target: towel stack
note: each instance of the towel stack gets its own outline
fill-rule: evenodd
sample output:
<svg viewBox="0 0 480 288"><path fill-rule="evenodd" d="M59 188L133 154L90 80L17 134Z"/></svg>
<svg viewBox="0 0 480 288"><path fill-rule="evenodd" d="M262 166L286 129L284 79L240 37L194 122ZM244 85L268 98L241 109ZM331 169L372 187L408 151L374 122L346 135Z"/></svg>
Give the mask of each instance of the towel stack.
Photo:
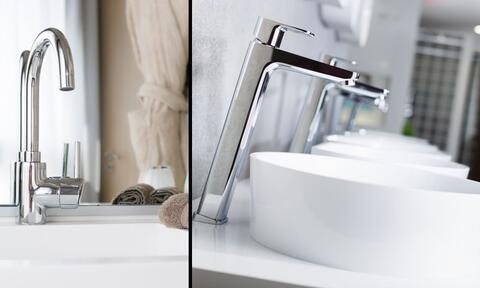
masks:
<svg viewBox="0 0 480 288"><path fill-rule="evenodd" d="M189 200L188 193L181 193L172 196L167 199L160 207L159 214L160 221L168 227L182 229L189 229L189 206L188 204Z"/></svg>
<svg viewBox="0 0 480 288"><path fill-rule="evenodd" d="M147 184L137 184L131 187L130 187L116 195L112 202L113 205L160 205L159 215L160 221L168 227L182 229L189 229L189 200L188 193L183 193L174 187L167 187L156 189Z"/></svg>
<svg viewBox="0 0 480 288"><path fill-rule="evenodd" d="M113 199L112 204L117 205L160 205L166 201L170 197L176 194L182 193L175 187L167 187L155 189L151 186L147 184L137 184L121 192Z"/></svg>

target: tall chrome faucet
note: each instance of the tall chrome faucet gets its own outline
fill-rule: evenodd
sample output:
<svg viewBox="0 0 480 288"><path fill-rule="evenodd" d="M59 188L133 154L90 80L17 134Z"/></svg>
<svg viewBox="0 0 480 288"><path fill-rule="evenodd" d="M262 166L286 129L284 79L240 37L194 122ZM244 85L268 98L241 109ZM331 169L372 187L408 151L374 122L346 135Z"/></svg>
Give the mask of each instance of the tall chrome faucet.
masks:
<svg viewBox="0 0 480 288"><path fill-rule="evenodd" d="M351 131L353 128L355 119L359 110L361 103L372 103L378 107L382 112L386 112L388 107L386 101L389 94L389 90L385 89L378 88L364 83L357 82L355 86L351 87L342 87L341 92L342 95L352 100L353 101L353 105L350 112L349 117L345 126L345 131Z"/></svg>
<svg viewBox="0 0 480 288"><path fill-rule="evenodd" d="M255 30L255 36L248 49L222 132L207 178L198 207L194 216L194 220L213 224L224 224L227 220L227 216L237 178L247 153L252 132L272 73L279 69L299 73L317 78L321 78L346 85L353 85L358 78L358 74L288 52L281 49L282 40L287 32L299 33L312 38L314 34L306 30L286 25L264 18L259 18ZM206 209L204 203L209 194L220 195L219 202L213 210Z"/></svg>
<svg viewBox="0 0 480 288"><path fill-rule="evenodd" d="M75 145L74 178L70 178L63 173L62 177L46 177L46 163L41 162L41 155L39 149L39 84L41 68L45 54L49 47L55 52L58 61L60 81L60 91L70 91L74 89L74 70L72 56L68 42L62 32L54 28L48 28L40 33L36 38L30 51L24 51L20 58L21 73L20 78L20 112L21 116L20 139L20 150L18 154L18 159L13 165L13 173L12 194L19 207L19 214L18 223L23 224L43 224L46 220L46 209L55 207L66 208L77 208L84 182L79 176L79 161L80 145L78 141ZM64 172L68 163L68 146L64 148Z"/></svg>
<svg viewBox="0 0 480 288"><path fill-rule="evenodd" d="M326 102L324 88L333 86L336 84L324 79L314 78L311 83L300 117L294 135L290 144L289 152L298 153L305 153L305 143L314 141L314 139L308 139L310 134L312 120L316 123L320 123L320 110L323 109L324 102ZM320 62L327 63L332 66L336 66L340 63L348 65L347 67L350 68L350 66L356 65L356 62L335 56L329 55L322 53L319 58ZM314 129L318 129L318 127L314 127Z"/></svg>
<svg viewBox="0 0 480 288"><path fill-rule="evenodd" d="M304 145L304 153L310 153L312 147L316 138L316 134L318 133L321 120L321 111L327 99L328 94L335 90L340 91L339 95L351 98L356 102L371 102L382 108L389 94L389 90L375 87L367 84L356 81L354 85L347 86L335 83L330 83L325 85L321 93L320 99L318 102L315 114L311 121L308 136ZM347 129L350 129L353 124L358 108L354 106L349 121L347 124Z"/></svg>

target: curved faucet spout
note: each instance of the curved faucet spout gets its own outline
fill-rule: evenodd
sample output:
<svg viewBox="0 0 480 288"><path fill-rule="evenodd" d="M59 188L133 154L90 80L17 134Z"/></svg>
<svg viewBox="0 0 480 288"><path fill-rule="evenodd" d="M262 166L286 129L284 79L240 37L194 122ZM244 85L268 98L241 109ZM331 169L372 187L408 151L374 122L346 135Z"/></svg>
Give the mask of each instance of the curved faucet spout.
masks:
<svg viewBox="0 0 480 288"><path fill-rule="evenodd" d="M69 91L74 89L74 68L70 46L62 32L54 28L49 28L42 31L36 38L33 44L27 65L27 72L25 94L21 106L21 144L20 161L40 162L39 143L39 84L41 69L45 53L50 46L56 54L59 68L60 84L60 90L65 91Z"/></svg>
<svg viewBox="0 0 480 288"><path fill-rule="evenodd" d="M12 195L19 208L18 224L43 224L46 220L46 209L57 207L61 209L78 207L84 181L78 174L80 143L75 145L75 168L74 178L70 178L64 173L63 177L46 177L46 163L41 162L39 147L39 87L41 70L44 57L49 47L56 53L60 79L60 90L69 91L74 89L74 69L71 50L66 38L58 29L48 28L40 33L35 39L31 50L22 52L20 60L20 98L21 106L20 110L21 118L20 145L19 160L13 163ZM64 170L66 172L67 160L64 160ZM65 154L63 159L68 159Z"/></svg>

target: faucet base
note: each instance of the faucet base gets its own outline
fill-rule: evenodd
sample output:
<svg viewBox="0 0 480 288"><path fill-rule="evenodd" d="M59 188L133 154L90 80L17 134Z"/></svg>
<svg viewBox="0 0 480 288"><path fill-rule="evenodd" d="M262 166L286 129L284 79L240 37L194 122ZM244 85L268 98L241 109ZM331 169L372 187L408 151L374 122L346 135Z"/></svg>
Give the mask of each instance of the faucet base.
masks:
<svg viewBox="0 0 480 288"><path fill-rule="evenodd" d="M19 217L17 222L18 224L35 225L41 225L46 223L46 217L45 208L39 206L35 206L33 210L25 214L24 211L20 210L20 214L24 216ZM23 209L23 207L19 208Z"/></svg>
<svg viewBox="0 0 480 288"><path fill-rule="evenodd" d="M209 224L214 225L220 225L224 224L228 222L228 217L226 217L222 219L215 219L195 212L193 215L192 220L192 221Z"/></svg>
<svg viewBox="0 0 480 288"><path fill-rule="evenodd" d="M39 187L43 179L45 178L46 164L42 162L26 162L18 161L13 164L14 179L12 184L13 188L12 195L19 207L18 224L41 224L45 223L45 209L35 203L35 192Z"/></svg>

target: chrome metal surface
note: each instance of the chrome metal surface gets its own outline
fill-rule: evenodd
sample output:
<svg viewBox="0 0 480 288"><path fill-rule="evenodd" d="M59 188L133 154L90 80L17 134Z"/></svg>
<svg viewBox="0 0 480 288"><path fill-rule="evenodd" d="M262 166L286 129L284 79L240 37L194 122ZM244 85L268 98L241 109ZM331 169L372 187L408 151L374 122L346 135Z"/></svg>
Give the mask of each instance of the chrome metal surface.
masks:
<svg viewBox="0 0 480 288"><path fill-rule="evenodd" d="M59 207L55 208L50 208L45 212L50 221L51 217L61 217L78 216L93 217L126 216L129 218L133 216L139 216L143 215L150 216L157 218L158 210L159 205L111 205L111 203L80 203L76 209L63 209ZM9 205L0 205L0 223L6 221L6 218L13 218L18 219L19 211L18 207ZM65 220L69 221L67 217Z"/></svg>
<svg viewBox="0 0 480 288"><path fill-rule="evenodd" d="M74 158L73 173L73 177L76 178L80 178L80 158L81 150L80 145L81 145L79 141L77 141L75 142L74 153Z"/></svg>
<svg viewBox="0 0 480 288"><path fill-rule="evenodd" d="M349 117L345 126L345 131L352 131L354 124L354 122L358 113L358 111L360 108L361 103L358 101L356 101L354 100L349 116Z"/></svg>
<svg viewBox="0 0 480 288"><path fill-rule="evenodd" d="M315 37L314 33L304 29L284 24L268 19L260 17L257 21L254 34L256 35L256 39L264 44L279 48L283 39L284 34L287 32L292 32L296 33L303 34L310 37Z"/></svg>
<svg viewBox="0 0 480 288"><path fill-rule="evenodd" d="M68 143L64 143L63 157L62 170L62 177L67 177L68 167L68 159L69 145Z"/></svg>
<svg viewBox="0 0 480 288"><path fill-rule="evenodd" d="M355 119L359 110L361 103L373 103L379 107L383 111L381 107L387 99L390 90L378 88L364 83L357 82L355 86L351 87L345 87L341 90L346 94L342 94L352 99L353 103L350 113L349 117L345 126L345 131L351 131L353 128Z"/></svg>
<svg viewBox="0 0 480 288"><path fill-rule="evenodd" d="M26 50L21 53L19 61L19 80L20 78L19 84L19 88L20 106L21 108L24 101L23 100L26 94L26 80L28 61L30 53L30 50ZM19 166L16 161L11 168L11 184L10 182L11 187L15 187L17 182L16 180L19 173ZM11 190L11 203L14 205L18 205L20 200L19 199L19 194L17 189L13 188ZM21 150L21 144L19 148ZM23 120L22 121L23 124Z"/></svg>
<svg viewBox="0 0 480 288"><path fill-rule="evenodd" d="M45 53L49 48L53 50L57 56L60 80L60 90L65 91L69 91L74 89L74 72L73 61L69 45L63 34L58 30L54 28L50 28L41 32L34 41L28 60L24 101L22 101L21 143L20 156L21 161L40 161L40 155L38 151L38 133L39 127L38 123L39 89L40 73Z"/></svg>
<svg viewBox="0 0 480 288"><path fill-rule="evenodd" d="M313 143L316 139L309 139L310 132L312 128L310 124L315 120L315 123L320 123L321 116L318 110L323 108L325 101L326 93L324 89L327 85L335 85L326 79L314 78L312 81L308 91L305 103L293 137L290 145L289 152L298 153L305 153L305 144L307 141ZM319 61L334 66L341 64L345 65L348 67L355 65L357 62L335 56L325 54L321 54ZM317 132L318 127L313 127Z"/></svg>
<svg viewBox="0 0 480 288"><path fill-rule="evenodd" d="M334 83L329 83L321 79L315 79L312 83L307 97L309 97L310 101L304 104L304 108L293 139L289 151L295 153L308 153L316 140L318 136L320 127L321 119L325 116L321 114L327 100L327 92L334 87ZM356 61L333 56L326 55L321 58L333 66L337 66L341 64L344 66L350 67L356 65Z"/></svg>
<svg viewBox="0 0 480 288"><path fill-rule="evenodd" d="M290 31L299 32L311 37L314 34L306 30L286 25L267 19L259 18L255 31L255 38L251 43L247 52L222 132L207 178L198 207L194 216L194 220L215 224L221 224L226 222L229 208L237 178L248 150L250 139L268 83L273 72L281 69L331 81L345 85L353 85L358 78L358 74L288 52L280 49L284 33ZM222 195L217 211L208 211L202 210L205 198L211 194Z"/></svg>
<svg viewBox="0 0 480 288"><path fill-rule="evenodd" d="M350 86L332 83L324 86L324 87L319 98L315 114L310 125L308 137L304 145L303 153L310 153L320 127L321 117L321 112L328 97L332 90L338 90L338 95L350 98L357 103L364 102L372 102L378 105L385 102L389 94L389 90L376 87L356 81L355 84ZM350 124L347 124L348 127L353 124L358 108L355 104L352 110L351 120L349 119Z"/></svg>
<svg viewBox="0 0 480 288"><path fill-rule="evenodd" d="M330 83L326 85L325 84L321 92L317 102L314 115L311 121L308 126L309 127L308 132L308 136L307 134L306 140L303 144L302 148L303 148L301 152L306 153L310 153L312 147L317 136L317 132L318 132L320 127L322 115L321 113L325 105L328 92L335 88L335 83ZM295 151L290 151L293 152Z"/></svg>
<svg viewBox="0 0 480 288"><path fill-rule="evenodd" d="M84 182L77 174L75 178L66 177L66 163L68 159L65 154L63 177L46 177L46 163L41 162L41 155L38 149L39 143L39 82L44 56L49 47L56 53L59 67L60 85L60 90L69 91L74 89L74 70L72 56L68 42L62 33L54 28L48 28L40 33L35 39L30 53L24 51L21 56L22 71L21 75L20 106L21 121L20 136L20 150L17 161L13 164L13 175L12 192L19 205L19 211L18 224L43 224L46 220L46 209L54 207L67 208L77 208Z"/></svg>

